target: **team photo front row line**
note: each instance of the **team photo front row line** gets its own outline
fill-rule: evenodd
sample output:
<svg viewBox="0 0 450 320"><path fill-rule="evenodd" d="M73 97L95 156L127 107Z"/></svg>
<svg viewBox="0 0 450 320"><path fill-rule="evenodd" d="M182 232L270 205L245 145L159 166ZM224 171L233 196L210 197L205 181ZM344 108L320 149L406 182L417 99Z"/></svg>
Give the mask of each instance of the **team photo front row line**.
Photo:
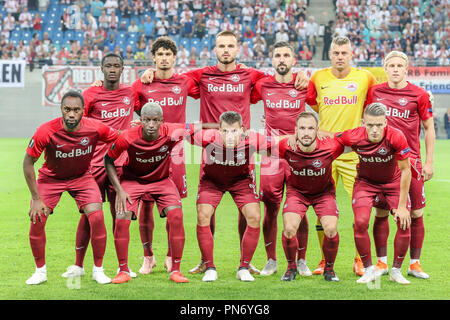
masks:
<svg viewBox="0 0 450 320"><path fill-rule="evenodd" d="M402 284L410 284L401 273L401 265L410 245L411 223L409 192L411 181L422 179L405 136L400 130L388 125L386 105L376 102L365 106L360 127L337 133L330 137L318 138L319 123L314 113L301 111L295 122L294 134L277 136L265 135L246 129L241 114L234 111L226 111L221 114L218 123L181 124L164 121L163 110L159 104L148 101L140 110L140 120L134 127L123 130L114 129L100 121L85 116L85 100L82 94L70 90L61 99L62 116L47 122L39 127L28 145L23 165L24 175L31 194L29 239L36 266L35 273L25 282L30 285L44 283L47 279L45 252L46 241L45 226L48 218L58 203L63 192L67 191L75 200L81 214L76 241L76 263L68 268L63 277L84 276L83 260L89 240L92 246L94 262L92 277L99 284L128 282L137 275L128 267L129 228L131 221L139 219L141 235L146 233L149 241L143 242L145 257L153 256L151 249L152 230L145 230L155 202L161 217L167 217L166 226L169 247L165 263L171 281L178 283L189 282L180 269L185 243L182 203L183 192L177 185L171 165L175 157L185 157L180 146L186 141L203 148L197 203L197 238L202 258L203 282L217 281L218 275L213 258L215 211L226 191L230 193L245 223L241 238L241 255L236 277L242 281L254 281L258 270L250 264L259 241L261 225L260 196L256 188L255 166L252 159L256 152L266 156L285 174L286 199L282 210L283 218L282 243L287 262L287 269L280 280L293 281L298 273L303 276L312 275L305 265L301 266L298 259L300 238L298 231L310 206L314 209L324 232L322 247L324 258L323 278L327 281L340 281L333 268L339 246L338 215L335 185L332 175L332 162L343 153L355 152L359 159L352 200L355 245L364 265L364 272L356 283L369 283L388 271L372 265L371 246L368 228L372 208L392 213L397 224L397 231L394 242L394 259L389 279ZM104 273L103 265L107 236L102 207L106 193L114 214L113 221L114 241L119 267L113 280ZM109 190L101 190L98 177L94 177L93 152L102 147L103 173L103 180L110 180ZM149 274L157 261L147 258L139 273ZM36 180L34 164L45 150L45 161Z"/></svg>

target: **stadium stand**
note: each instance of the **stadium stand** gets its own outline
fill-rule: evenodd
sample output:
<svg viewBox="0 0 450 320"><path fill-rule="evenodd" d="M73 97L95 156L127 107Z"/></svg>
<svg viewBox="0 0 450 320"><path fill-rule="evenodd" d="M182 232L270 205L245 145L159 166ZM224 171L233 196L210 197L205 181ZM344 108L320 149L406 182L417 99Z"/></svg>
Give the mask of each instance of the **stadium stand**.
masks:
<svg viewBox="0 0 450 320"><path fill-rule="evenodd" d="M354 43L354 63L360 65L379 65L387 51L400 49L406 52L414 65L449 65L450 2L435 0L333 0L337 16L327 27L318 25L308 14L309 1L299 0L224 0L220 1L176 0L106 0L55 1L41 0L0 0L0 59L26 59L31 69L47 64L67 64L94 65L106 51L118 51L129 63L151 65L150 47L153 40L160 35L168 35L185 48L189 59L178 59L178 64L184 66L201 66L214 63L214 35L220 30L231 30L238 34L243 44L238 60L250 66L270 66L270 55L274 42L280 40L289 40L298 53L299 65L310 66L314 58L321 60L316 48L317 39L323 35L325 49L330 38L327 34L336 35L347 35ZM327 59L327 55L323 54L321 59Z"/></svg>

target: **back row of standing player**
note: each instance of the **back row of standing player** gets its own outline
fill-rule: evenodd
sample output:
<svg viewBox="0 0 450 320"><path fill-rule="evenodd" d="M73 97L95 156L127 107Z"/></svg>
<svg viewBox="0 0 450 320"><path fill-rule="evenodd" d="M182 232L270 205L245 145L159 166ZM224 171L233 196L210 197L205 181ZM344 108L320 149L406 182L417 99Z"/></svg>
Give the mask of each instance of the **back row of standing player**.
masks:
<svg viewBox="0 0 450 320"><path fill-rule="evenodd" d="M374 87L375 81L370 73L350 67L351 48L348 39L336 38L331 48L332 67L318 71L311 79L308 90L298 90L305 87L305 75L296 76L291 70L295 56L287 44L280 44L274 52L273 65L276 71L275 76L267 77L262 73L250 68L243 68L235 63L238 46L236 38L232 33L224 32L217 36L215 50L219 61L216 66L195 70L182 75L175 75L172 69L176 53L176 47L171 39L163 38L154 43L153 51L156 67L153 83L143 85L140 80L136 81L132 90L119 84L122 63L119 57L107 56L102 62L102 69L105 75L105 81L102 87L88 89L84 94L86 104L85 115L102 121L114 128L122 130L128 128L135 110L139 114L139 108L148 101L158 102L163 108L165 122L185 123L186 95L201 99L200 122L217 122L224 111L236 111L242 114L244 126L250 127L250 102L255 103L260 99L264 100L267 134L294 134L296 116L305 109L305 99L319 114L321 134L326 136L326 132L338 132L359 126L365 98L370 87L367 104L372 96L380 100L379 92L392 98L388 107L388 119L395 124L391 118L396 117L405 122L395 125L406 134L419 171L420 153L418 146L418 130L421 118L426 130L426 142L427 156L423 171L425 180L432 177L432 157L434 136L430 106L426 92L404 81L407 62L400 57L392 57L397 64L390 69L385 65L390 82ZM261 198L265 204L265 214L263 228L268 261L261 274L269 275L276 271L275 245L276 241L276 218L282 198L284 183L289 171L285 163L270 165L273 160L264 162L261 175ZM423 224L421 209L425 199L420 199L420 205L413 204L418 195L411 186L412 211L411 236L411 256L412 262L411 273L420 277L427 277L420 269L418 258L423 240ZM151 215L141 213L139 219L148 219L140 227L145 259L140 273L149 273L156 262L151 247L153 221ZM84 255L91 232L86 215L81 215L80 223L77 231L76 262L69 274L84 273L83 264ZM386 260L386 213L381 211L376 214L382 231L374 235L379 263ZM104 195L106 188L106 174L102 162L107 146L97 148L92 165L92 170ZM348 161L342 159L344 185L350 196L356 174L357 155ZM185 171L183 161L171 161L172 176L182 197L186 195ZM304 256L305 250L300 250L297 266L301 275L310 275ZM297 235L299 248L307 248L307 224ZM190 272L205 272L207 259L202 256L202 262ZM169 238L169 250L166 264L169 272L174 264ZM149 197L140 208L151 213L153 199ZM334 181L338 182L339 165L333 164ZM240 228L241 240L245 232L245 219L240 219ZM119 169L123 163L115 161L115 165ZM214 233L214 218L211 224L211 233ZM371 267L367 258L364 267ZM114 201L114 196L109 196L110 203ZM132 276L132 271L122 268ZM114 215L114 203L110 209Z"/></svg>

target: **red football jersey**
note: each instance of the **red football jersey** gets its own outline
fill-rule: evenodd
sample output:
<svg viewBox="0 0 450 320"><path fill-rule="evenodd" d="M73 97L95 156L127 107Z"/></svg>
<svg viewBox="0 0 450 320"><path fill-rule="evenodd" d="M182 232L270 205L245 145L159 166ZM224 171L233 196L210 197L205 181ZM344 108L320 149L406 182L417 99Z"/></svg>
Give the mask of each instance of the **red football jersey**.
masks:
<svg viewBox="0 0 450 320"><path fill-rule="evenodd" d="M343 153L344 149L343 145L333 138L326 138L321 140L317 139L317 144L314 152L302 152L299 148L295 151L290 148L287 143L288 139L284 139L279 142L279 148L275 147L275 151L278 150L280 158L284 158L288 163L291 173L288 179L287 184L298 189L300 193L311 196L313 196L327 192L335 192L335 185L332 176L332 162Z"/></svg>
<svg viewBox="0 0 450 320"><path fill-rule="evenodd" d="M403 89L396 89L390 88L387 82L373 86L368 92L366 105L375 102L380 102L387 106L387 117L389 125L402 131L406 137L407 142L411 149L411 157L416 158L420 158L420 121L433 117L432 107L430 102L428 93L424 89L410 83Z"/></svg>
<svg viewBox="0 0 450 320"><path fill-rule="evenodd" d="M115 90L106 90L103 86L99 87L90 87L83 92L83 96L85 101L85 109L84 116L98 120L111 127L118 130L124 130L130 127L130 123L133 119L133 113L140 108L135 94L131 87L120 84L119 89ZM100 142L97 146L91 165L94 166L103 166L103 158L108 149L108 145ZM120 166L125 162L126 158L122 157L116 164Z"/></svg>
<svg viewBox="0 0 450 320"><path fill-rule="evenodd" d="M45 151L45 161L43 165L39 170L39 173L57 179L72 179L81 176L87 172L90 166L91 161L99 141L106 143L110 143L117 139L118 135L117 131L96 120L83 117L80 122L81 128L75 132L68 132L64 129L62 117L60 117L43 124L39 127L31 140L27 149L27 153L32 157L39 158L43 151Z"/></svg>
<svg viewBox="0 0 450 320"><path fill-rule="evenodd" d="M133 127L122 132L117 140L109 146L108 156L114 159L118 159L125 150L128 157L127 161L123 167L123 178L129 180L135 180L147 183L161 180L165 178L169 177L170 159L170 154L173 147L186 136L193 132L193 125L181 124L164 123L160 125L159 136L155 141L147 141L143 139L142 132L142 126Z"/></svg>
<svg viewBox="0 0 450 320"><path fill-rule="evenodd" d="M218 130L200 130L192 137L191 142L204 148L202 159L201 177L211 180L218 184L225 185L233 184L237 181L247 178L251 174L250 161L254 153L261 150L267 150L271 148L270 138L255 132L250 131L247 138L241 140L235 148L225 148L222 136Z"/></svg>
<svg viewBox="0 0 450 320"><path fill-rule="evenodd" d="M154 102L158 104L163 108L164 122L175 123L186 123L186 105L187 95L197 99L199 96L199 89L196 83L191 78L184 75L178 75L174 74L170 79L159 79L155 77L152 83L147 84L143 84L139 78L132 85L133 90L135 91L139 99L139 106L141 107L148 102Z"/></svg>
<svg viewBox="0 0 450 320"><path fill-rule="evenodd" d="M252 68L242 69L238 65L234 71L226 72L220 71L216 65L190 71L184 74L192 79L199 85L200 95L200 121L206 123L217 123L221 114L226 111L234 111L240 113L243 120L243 124L246 128L250 128L250 99L251 89L259 79L265 77L264 73Z"/></svg>
<svg viewBox="0 0 450 320"><path fill-rule="evenodd" d="M410 156L410 151L405 136L401 131L389 126L384 129L384 139L377 143L369 142L366 127L361 127L349 130L336 134L336 139L343 144L352 148L359 156L359 163L357 169L358 173L358 177L366 180L371 183L382 184L390 183L400 178L401 172L396 161L406 159Z"/></svg>
<svg viewBox="0 0 450 320"><path fill-rule="evenodd" d="M264 110L266 125L266 135L283 135L294 134L295 130L295 122L299 114L305 110L305 103L307 91L306 89L299 91L294 86L296 77L295 73L292 81L288 83L281 83L276 80L274 76L266 77L259 80L255 85L251 94L251 103L256 103L262 99L264 103Z"/></svg>

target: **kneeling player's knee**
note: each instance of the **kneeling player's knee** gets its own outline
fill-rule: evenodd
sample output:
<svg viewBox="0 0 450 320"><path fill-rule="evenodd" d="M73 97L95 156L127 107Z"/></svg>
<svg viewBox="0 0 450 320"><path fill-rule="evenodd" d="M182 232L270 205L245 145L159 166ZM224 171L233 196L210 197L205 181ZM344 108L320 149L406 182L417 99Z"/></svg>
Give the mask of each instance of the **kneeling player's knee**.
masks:
<svg viewBox="0 0 450 320"><path fill-rule="evenodd" d="M250 213L252 214L248 214L246 218L247 224L252 227L259 227L260 225L260 214L258 213Z"/></svg>
<svg viewBox="0 0 450 320"><path fill-rule="evenodd" d="M292 237L296 236L297 230L298 229L296 225L292 223L285 223L284 230L284 235L289 239L294 238Z"/></svg>
<svg viewBox="0 0 450 320"><path fill-rule="evenodd" d="M420 218L423 214L423 210L421 209L417 210L411 210L410 214L411 216L411 218L415 219Z"/></svg>

